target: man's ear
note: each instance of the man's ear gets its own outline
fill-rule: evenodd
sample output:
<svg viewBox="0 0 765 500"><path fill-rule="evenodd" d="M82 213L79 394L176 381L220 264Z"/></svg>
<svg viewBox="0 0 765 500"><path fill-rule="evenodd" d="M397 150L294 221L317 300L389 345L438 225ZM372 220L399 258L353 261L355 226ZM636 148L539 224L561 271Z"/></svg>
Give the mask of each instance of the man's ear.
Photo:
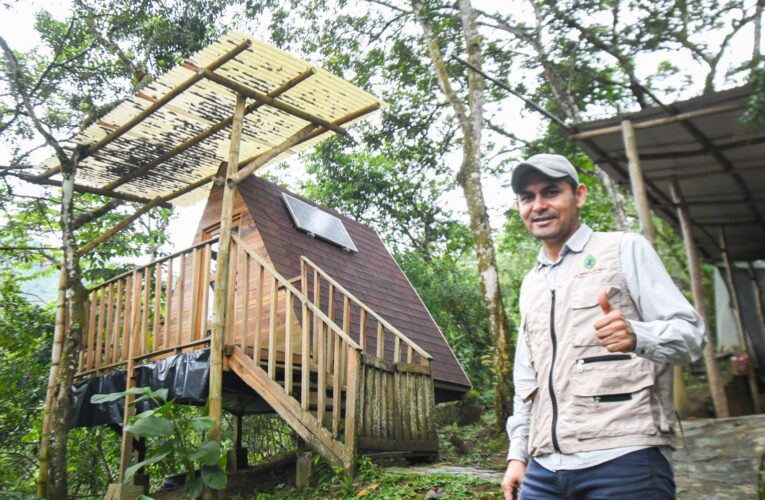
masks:
<svg viewBox="0 0 765 500"><path fill-rule="evenodd" d="M584 205L587 197L587 187L583 182L577 185L575 192L576 202L577 208L581 209Z"/></svg>

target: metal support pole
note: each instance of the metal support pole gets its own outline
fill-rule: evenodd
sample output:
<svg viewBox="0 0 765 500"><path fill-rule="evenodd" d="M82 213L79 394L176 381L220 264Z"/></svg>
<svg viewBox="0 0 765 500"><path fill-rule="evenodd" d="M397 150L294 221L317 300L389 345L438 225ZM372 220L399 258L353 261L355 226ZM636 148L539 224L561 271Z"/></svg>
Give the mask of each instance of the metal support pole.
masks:
<svg viewBox="0 0 765 500"><path fill-rule="evenodd" d="M707 330L707 343L704 349L703 354L708 381L716 416L722 418L729 417L728 404L715 354L714 339L711 326L708 317L708 307L703 288L702 273L698 254L691 227L688 210L683 201L679 183L675 180L671 187L673 200L677 207L677 212L681 225L682 234L688 261L688 267L694 303L696 309L702 318Z"/></svg>
<svg viewBox="0 0 765 500"><path fill-rule="evenodd" d="M231 237L231 231L234 197L236 187L231 179L235 174L239 159L240 142L246 98L241 95L237 95L236 106L232 125L231 140L221 212L219 244L213 303L214 313L212 324L210 363L209 396L209 415L214 422L208 434L210 439L220 442L220 428L222 413L222 386L224 335L227 322L226 318L228 290Z"/></svg>
<svg viewBox="0 0 765 500"><path fill-rule="evenodd" d="M628 160L628 165L633 197L637 207L641 231L651 245L655 247L655 232L651 216L650 207L645 187L634 130L632 123L628 120L621 121L623 139ZM690 412L688 396L682 373L682 366L674 365L673 370L673 391L675 408L681 418L685 418Z"/></svg>
<svg viewBox="0 0 765 500"><path fill-rule="evenodd" d="M734 268L728 252L724 227L721 226L719 234L721 251L726 269L728 286L731 299L733 303L735 316L739 335L739 340L741 347L749 357L749 368L747 373L750 391L753 401L754 408L756 413L761 413L762 409L756 377L753 367L754 354L752 350L746 334L741 309L740 301L733 274Z"/></svg>

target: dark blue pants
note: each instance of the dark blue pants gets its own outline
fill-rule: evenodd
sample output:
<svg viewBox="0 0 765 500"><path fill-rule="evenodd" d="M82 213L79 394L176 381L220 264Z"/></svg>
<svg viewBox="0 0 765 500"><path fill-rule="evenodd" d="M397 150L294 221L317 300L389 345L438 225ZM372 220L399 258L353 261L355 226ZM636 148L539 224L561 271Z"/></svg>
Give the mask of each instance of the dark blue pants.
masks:
<svg viewBox="0 0 765 500"><path fill-rule="evenodd" d="M639 499L663 500L676 498L674 481L671 466L657 448L653 447L633 452L596 466L578 470L560 470L556 472L549 471L532 459L529 463L520 493L520 500L535 500L568 499L572 500Z"/></svg>

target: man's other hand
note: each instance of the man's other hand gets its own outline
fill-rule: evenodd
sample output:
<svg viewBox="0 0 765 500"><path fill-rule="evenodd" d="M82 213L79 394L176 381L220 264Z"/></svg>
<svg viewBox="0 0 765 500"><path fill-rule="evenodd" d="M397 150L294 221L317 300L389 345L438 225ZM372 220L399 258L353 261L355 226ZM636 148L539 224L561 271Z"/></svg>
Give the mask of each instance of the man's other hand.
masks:
<svg viewBox="0 0 765 500"><path fill-rule="evenodd" d="M601 290L599 294L598 301L603 312L604 316L594 323L595 334L599 340L600 345L607 348L609 352L631 352L635 350L636 344L636 337L631 325L620 310L611 307L606 291Z"/></svg>
<svg viewBox="0 0 765 500"><path fill-rule="evenodd" d="M505 500L517 500L517 491L524 479L526 470L526 464L517 460L510 460L505 474L501 483L501 487L503 491Z"/></svg>

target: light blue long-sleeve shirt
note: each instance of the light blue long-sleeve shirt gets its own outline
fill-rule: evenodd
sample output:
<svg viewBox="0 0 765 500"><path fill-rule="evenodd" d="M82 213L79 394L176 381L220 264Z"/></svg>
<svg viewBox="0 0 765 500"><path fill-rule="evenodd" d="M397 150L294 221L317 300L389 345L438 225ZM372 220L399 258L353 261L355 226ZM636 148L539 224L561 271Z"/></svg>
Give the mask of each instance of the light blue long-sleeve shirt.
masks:
<svg viewBox="0 0 765 500"><path fill-rule="evenodd" d="M659 363L672 364L692 362L700 358L705 341L703 320L676 287L655 251L646 239L637 234L625 233L620 245L620 262L629 293L636 305L642 321L629 320L636 337L636 354ZM519 396L526 393L536 385L536 374L530 363L524 331L519 331L514 368L515 399L513 415L508 418L506 427L510 442L508 460L528 461L528 440L532 401L523 402ZM538 463L549 470L572 470L594 466L647 446L632 446L568 454L554 453L534 458ZM544 250L540 249L537 259L539 265L531 272L544 272L551 288L555 287L558 273L569 263L569 254L581 252L592 234L592 230L584 224L567 240L556 263L550 260ZM672 451L665 447L662 451L670 460Z"/></svg>

